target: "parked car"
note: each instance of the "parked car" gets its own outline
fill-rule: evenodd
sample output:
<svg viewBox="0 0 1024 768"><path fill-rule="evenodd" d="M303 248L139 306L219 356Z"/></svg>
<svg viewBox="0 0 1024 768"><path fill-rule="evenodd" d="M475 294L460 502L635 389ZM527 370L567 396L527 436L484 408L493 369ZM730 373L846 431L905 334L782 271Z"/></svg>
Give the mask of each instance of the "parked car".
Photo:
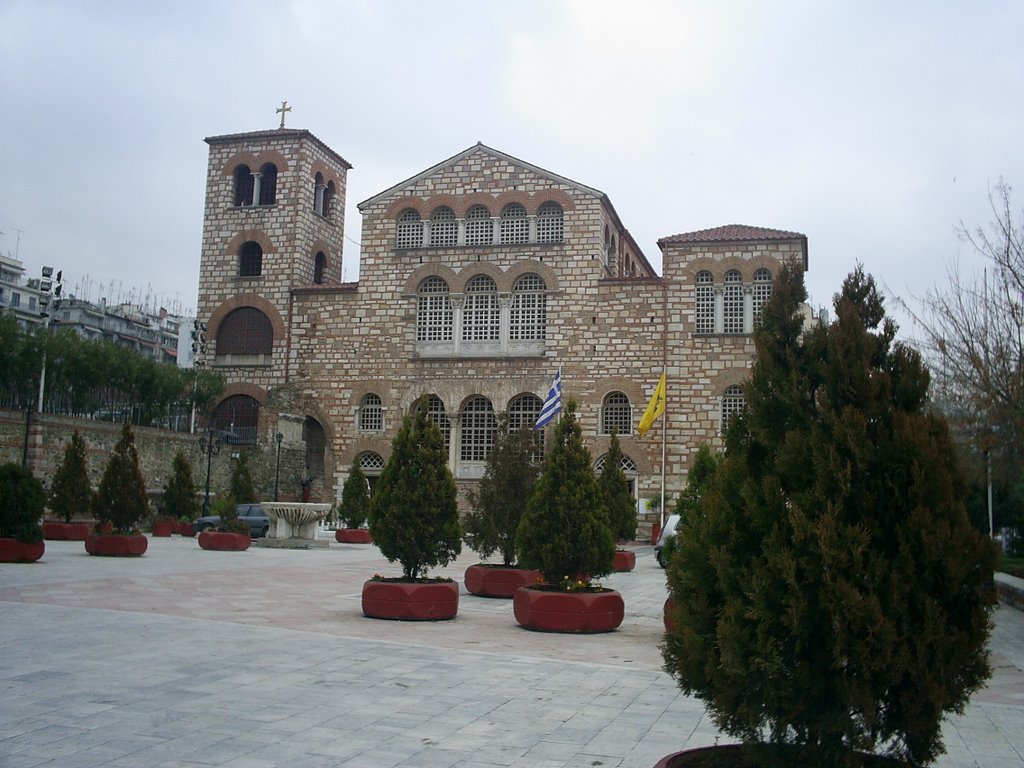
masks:
<svg viewBox="0 0 1024 768"><path fill-rule="evenodd" d="M657 542L654 548L657 561L662 568L666 567L667 563L663 555L663 550L668 539L674 535L680 518L679 514L671 514L668 518L660 534Z"/></svg>
<svg viewBox="0 0 1024 768"><path fill-rule="evenodd" d="M239 520L249 525L251 536L255 538L265 537L269 530L270 522L261 505L256 503L254 504L241 504L237 506ZM193 523L193 529L197 533L214 528L220 524L220 516L210 515L197 518Z"/></svg>

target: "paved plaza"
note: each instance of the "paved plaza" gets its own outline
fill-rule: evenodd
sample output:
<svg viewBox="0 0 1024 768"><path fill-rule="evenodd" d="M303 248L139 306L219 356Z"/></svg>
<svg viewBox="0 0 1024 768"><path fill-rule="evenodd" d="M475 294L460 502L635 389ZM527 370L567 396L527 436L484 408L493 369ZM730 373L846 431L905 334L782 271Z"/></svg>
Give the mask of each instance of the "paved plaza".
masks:
<svg viewBox="0 0 1024 768"><path fill-rule="evenodd" d="M723 741L698 700L683 695L662 668L659 648L665 580L649 546L637 547L637 569L603 581L624 594L627 613L621 629L610 634L577 636L528 632L515 624L510 601L462 595L456 620L436 623L389 622L363 618L360 609L360 586L372 574L399 575L374 547L334 544L324 549L286 550L255 547L244 553L202 551L194 539L152 539L146 556L130 560L86 556L82 542L48 541L43 561L30 565L0 565L0 768L119 766L125 768L327 768L333 766L443 768L585 768L648 767L671 751ZM992 646L993 678L962 716L950 719L943 730L948 753L935 764L947 768L1024 766L1024 612L1002 607L996 613ZM458 579L476 557L468 551L449 567L434 572Z"/></svg>

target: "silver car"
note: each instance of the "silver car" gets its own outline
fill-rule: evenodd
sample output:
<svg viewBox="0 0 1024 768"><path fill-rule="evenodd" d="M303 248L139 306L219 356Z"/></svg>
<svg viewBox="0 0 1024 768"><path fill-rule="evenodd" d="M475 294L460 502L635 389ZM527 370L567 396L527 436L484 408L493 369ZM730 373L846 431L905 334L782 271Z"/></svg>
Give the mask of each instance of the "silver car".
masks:
<svg viewBox="0 0 1024 768"><path fill-rule="evenodd" d="M260 504L259 503L237 505L238 517L240 521L249 525L250 529L250 535L254 538L266 537L269 527L269 519ZM216 515L208 515L196 519L193 523L193 529L197 533L216 527L220 524L220 517Z"/></svg>
<svg viewBox="0 0 1024 768"><path fill-rule="evenodd" d="M661 531L657 542L654 548L657 561L662 568L665 568L667 564L663 555L663 550L668 539L674 536L680 517L677 513L670 515Z"/></svg>

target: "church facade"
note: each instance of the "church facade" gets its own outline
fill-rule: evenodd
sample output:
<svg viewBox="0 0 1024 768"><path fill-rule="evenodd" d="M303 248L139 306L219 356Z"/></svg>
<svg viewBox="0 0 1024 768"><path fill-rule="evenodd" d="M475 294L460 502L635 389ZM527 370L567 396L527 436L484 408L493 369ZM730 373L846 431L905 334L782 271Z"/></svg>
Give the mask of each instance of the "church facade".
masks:
<svg viewBox="0 0 1024 768"><path fill-rule="evenodd" d="M210 137L197 318L206 325L207 346L199 363L225 374L228 384L213 419L239 442L273 449L276 440L304 453L310 498L334 501L354 460L373 482L389 457L391 440L420 396L429 396L429 413L445 434L451 469L462 493L480 479L502 413L512 427L533 426L555 372L561 370L563 401L575 399L581 428L599 470L613 432L619 435L636 498L657 496L661 486L663 438L667 494L678 495L693 455L702 442L720 446L723 425L743 404L741 385L753 360L752 330L783 261L807 266L807 239L799 233L733 224L659 239L663 274L657 275L604 193L479 143L358 204L362 219L359 281L341 282L348 162L307 130L283 129ZM663 370L667 372L667 411L642 438L635 430Z"/></svg>

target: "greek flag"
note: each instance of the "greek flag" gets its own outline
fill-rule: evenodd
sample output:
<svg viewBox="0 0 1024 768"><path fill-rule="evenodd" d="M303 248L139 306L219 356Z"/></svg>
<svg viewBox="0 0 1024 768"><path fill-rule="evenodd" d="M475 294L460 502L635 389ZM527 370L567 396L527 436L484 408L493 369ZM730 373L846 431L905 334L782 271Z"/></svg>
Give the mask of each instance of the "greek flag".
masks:
<svg viewBox="0 0 1024 768"><path fill-rule="evenodd" d="M547 396L544 402L534 429L540 429L546 426L559 414L562 409L561 396L561 386L560 369L555 375Z"/></svg>

